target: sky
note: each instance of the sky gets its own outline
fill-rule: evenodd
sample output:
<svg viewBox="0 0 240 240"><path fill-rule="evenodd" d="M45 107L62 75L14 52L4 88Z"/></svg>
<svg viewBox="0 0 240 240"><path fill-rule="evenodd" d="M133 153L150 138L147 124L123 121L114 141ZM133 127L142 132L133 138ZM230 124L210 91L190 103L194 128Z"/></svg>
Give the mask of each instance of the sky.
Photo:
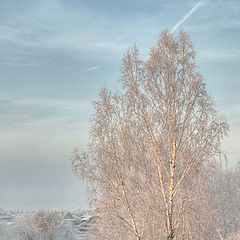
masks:
<svg viewBox="0 0 240 240"><path fill-rule="evenodd" d="M128 47L136 43L140 49L142 58L146 58L150 48L155 45L162 30L168 29L175 34L181 28L189 34L198 53L196 61L199 67L199 72L205 77L207 90L214 99L218 110L226 117L230 126L229 137L223 141L222 149L228 157L229 163L233 164L240 156L240 93L240 66L240 0L181 0L100 0L40 0L0 0L0 141L0 207L17 209L62 208L66 209L87 208L86 188L80 180L72 174L70 156L74 148L84 149L89 140L89 118L93 113L92 101L97 99L98 93L102 87L117 88L120 74L121 59Z"/></svg>

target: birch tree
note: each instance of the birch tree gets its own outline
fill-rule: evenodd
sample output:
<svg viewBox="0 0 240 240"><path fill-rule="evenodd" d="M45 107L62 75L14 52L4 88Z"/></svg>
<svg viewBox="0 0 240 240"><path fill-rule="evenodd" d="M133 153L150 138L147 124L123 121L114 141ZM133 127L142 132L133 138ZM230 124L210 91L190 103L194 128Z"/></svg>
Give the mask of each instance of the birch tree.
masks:
<svg viewBox="0 0 240 240"><path fill-rule="evenodd" d="M225 121L216 111L213 99L207 93L203 77L199 74L195 61L196 53L188 35L182 31L176 36L164 30L161 34L157 45L151 49L148 60L144 61L139 59L139 49L135 46L128 50L122 61L122 73L120 78L121 88L118 92L102 89L99 95L99 100L94 102L95 114L92 118L90 131L91 141L86 152L74 151L72 158L74 172L87 182L89 193L89 200L96 212L96 233L92 239L129 239L144 240L165 239L169 240L182 239L217 239L217 232L209 214L211 207L209 200L209 188L204 176L205 169L221 152L219 147L222 139L227 132L228 126Z"/></svg>

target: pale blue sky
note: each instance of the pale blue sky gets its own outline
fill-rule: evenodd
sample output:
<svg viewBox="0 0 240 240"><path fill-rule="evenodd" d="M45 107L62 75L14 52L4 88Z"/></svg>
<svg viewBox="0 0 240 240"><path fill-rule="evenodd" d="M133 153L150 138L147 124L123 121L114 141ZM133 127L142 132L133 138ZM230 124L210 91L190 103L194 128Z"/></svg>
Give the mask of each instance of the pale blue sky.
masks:
<svg viewBox="0 0 240 240"><path fill-rule="evenodd" d="M215 100L218 108L227 118L231 128L230 136L224 141L223 150L227 153L230 162L234 162L240 155L240 95L240 66L240 0L181 0L121 0L82 1L78 0L0 0L0 117L0 206L34 208L45 207L66 208L87 207L83 184L72 175L69 157L74 147L84 148L88 141L88 119L92 112L91 101L95 99L101 87L114 88L117 84L122 56L127 48L135 43L141 48L142 58L146 57L149 50L156 42L161 31L165 29L174 30L174 26L179 26L189 33L198 52L197 61L200 71L205 77L208 90Z"/></svg>

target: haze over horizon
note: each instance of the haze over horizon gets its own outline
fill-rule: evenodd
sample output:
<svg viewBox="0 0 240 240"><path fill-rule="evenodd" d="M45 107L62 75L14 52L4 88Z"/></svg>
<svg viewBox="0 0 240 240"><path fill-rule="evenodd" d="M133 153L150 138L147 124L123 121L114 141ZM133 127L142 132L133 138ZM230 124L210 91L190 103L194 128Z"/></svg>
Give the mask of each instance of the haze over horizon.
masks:
<svg viewBox="0 0 240 240"><path fill-rule="evenodd" d="M0 135L0 207L33 209L40 208L87 208L85 185L71 172L70 154L76 146L84 149L88 141L89 118L93 111L91 102L97 98L98 93L102 87L113 88L118 86L117 81L120 75L121 59L127 48L135 43L139 46L143 59L147 56L150 48L156 44L160 32L165 29L176 32L181 28L189 34L198 53L197 60L199 71L205 78L208 91L213 97L219 110L227 119L230 126L229 137L224 140L223 147L232 166L240 156L240 98L239 92L240 60L240 2L236 0L226 1L221 0L201 1L188 0L181 2L174 0L170 2L166 0L133 1L104 1L51 0L33 1L1 0L0 5L0 80L1 84L0 95L1 124Z"/></svg>

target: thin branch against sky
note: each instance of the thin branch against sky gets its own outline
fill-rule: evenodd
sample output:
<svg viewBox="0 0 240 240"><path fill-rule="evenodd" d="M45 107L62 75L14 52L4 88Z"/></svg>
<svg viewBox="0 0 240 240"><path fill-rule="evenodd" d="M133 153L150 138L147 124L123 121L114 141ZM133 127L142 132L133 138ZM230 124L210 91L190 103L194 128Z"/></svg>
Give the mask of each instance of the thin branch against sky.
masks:
<svg viewBox="0 0 240 240"><path fill-rule="evenodd" d="M197 9L207 4L210 1L202 0L200 1L193 6L191 10L184 15L176 24L172 29L171 32L172 33L184 23Z"/></svg>

